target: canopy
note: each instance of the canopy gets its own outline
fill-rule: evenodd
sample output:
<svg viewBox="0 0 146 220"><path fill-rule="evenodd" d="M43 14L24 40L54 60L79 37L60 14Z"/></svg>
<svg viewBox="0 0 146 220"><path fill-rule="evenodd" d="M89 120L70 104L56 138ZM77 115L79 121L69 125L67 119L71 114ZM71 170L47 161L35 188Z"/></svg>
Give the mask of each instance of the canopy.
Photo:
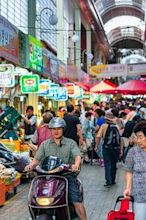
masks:
<svg viewBox="0 0 146 220"><path fill-rule="evenodd" d="M123 94L128 94L135 95L142 94L146 94L146 82L139 80L131 80L123 84L116 88L116 90L119 94L119 92Z"/></svg>
<svg viewBox="0 0 146 220"><path fill-rule="evenodd" d="M90 91L90 86L81 82L75 82L75 84L79 86L85 90L86 91Z"/></svg>
<svg viewBox="0 0 146 220"><path fill-rule="evenodd" d="M102 81L91 88L90 91L96 93L103 93L103 89L104 91L109 90L114 90L117 86L111 82L107 80L103 81Z"/></svg>
<svg viewBox="0 0 146 220"><path fill-rule="evenodd" d="M118 88L108 90L102 91L102 93L109 94L114 94L118 93L128 95L141 95L146 94L146 82L139 80L131 80L127 82L117 87Z"/></svg>

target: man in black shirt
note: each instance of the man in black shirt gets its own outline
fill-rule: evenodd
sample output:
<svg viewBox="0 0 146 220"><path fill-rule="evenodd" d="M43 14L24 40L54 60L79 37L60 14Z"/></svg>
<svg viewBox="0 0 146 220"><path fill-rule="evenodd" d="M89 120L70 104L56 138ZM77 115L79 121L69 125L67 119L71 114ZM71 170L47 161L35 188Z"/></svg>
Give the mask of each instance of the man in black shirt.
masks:
<svg viewBox="0 0 146 220"><path fill-rule="evenodd" d="M64 119L66 123L67 126L66 126L64 134L65 137L70 138L77 142L78 146L79 144L83 144L83 140L82 133L81 124L79 119L74 113L74 106L70 104L70 105L67 106L67 114L65 114Z"/></svg>

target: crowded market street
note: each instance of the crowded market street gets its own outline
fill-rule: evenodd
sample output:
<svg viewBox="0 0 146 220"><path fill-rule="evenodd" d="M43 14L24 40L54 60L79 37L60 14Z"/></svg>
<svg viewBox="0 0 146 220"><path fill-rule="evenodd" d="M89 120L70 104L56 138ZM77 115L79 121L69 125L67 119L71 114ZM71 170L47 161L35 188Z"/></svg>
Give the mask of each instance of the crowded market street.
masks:
<svg viewBox="0 0 146 220"><path fill-rule="evenodd" d="M0 220L142 220L146 220L146 0L0 0Z"/></svg>
<svg viewBox="0 0 146 220"><path fill-rule="evenodd" d="M120 162L118 165L117 178L116 180L117 184L116 184L109 189L104 188L104 168L100 167L95 164L91 165L83 165L81 170L80 177L81 180L84 188L84 200L86 208L88 219L89 220L106 220L107 213L112 209L113 209L117 196L122 195L123 191L124 181L122 164ZM29 182L28 184L24 184L19 186L18 189L18 193L4 204L4 206L0 208L0 219L5 220L29 220L31 219L29 213L29 211L27 205L27 199L29 187Z"/></svg>

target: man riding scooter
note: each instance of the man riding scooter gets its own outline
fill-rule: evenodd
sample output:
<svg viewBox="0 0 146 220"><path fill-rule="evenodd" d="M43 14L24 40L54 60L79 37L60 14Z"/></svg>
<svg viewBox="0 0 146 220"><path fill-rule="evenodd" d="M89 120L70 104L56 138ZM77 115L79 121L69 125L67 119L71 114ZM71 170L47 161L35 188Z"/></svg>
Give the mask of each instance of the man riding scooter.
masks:
<svg viewBox="0 0 146 220"><path fill-rule="evenodd" d="M73 204L75 208L75 210L80 220L87 220L86 212L85 210L80 191L79 186L76 179L77 178L76 173L79 169L80 168L81 158L79 149L75 141L71 140L73 139L65 138L63 135L64 129L66 125L65 121L62 119L58 117L54 117L49 123L49 127L52 131L52 138L45 141L41 144L33 160L30 164L26 166L25 170L28 171L28 170L32 170L45 158L49 156L55 156L61 159L63 163L67 164L71 164L71 169L73 173L68 177L69 191L69 202Z"/></svg>

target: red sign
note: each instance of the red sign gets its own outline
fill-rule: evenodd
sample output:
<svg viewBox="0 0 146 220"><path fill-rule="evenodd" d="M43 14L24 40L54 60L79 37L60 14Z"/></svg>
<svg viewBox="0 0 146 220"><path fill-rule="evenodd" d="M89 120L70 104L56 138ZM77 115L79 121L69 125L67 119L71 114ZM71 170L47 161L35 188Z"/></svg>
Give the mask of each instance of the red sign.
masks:
<svg viewBox="0 0 146 220"><path fill-rule="evenodd" d="M64 86L67 90L67 94L70 95L74 95L75 93L75 85L72 83L65 83Z"/></svg>

